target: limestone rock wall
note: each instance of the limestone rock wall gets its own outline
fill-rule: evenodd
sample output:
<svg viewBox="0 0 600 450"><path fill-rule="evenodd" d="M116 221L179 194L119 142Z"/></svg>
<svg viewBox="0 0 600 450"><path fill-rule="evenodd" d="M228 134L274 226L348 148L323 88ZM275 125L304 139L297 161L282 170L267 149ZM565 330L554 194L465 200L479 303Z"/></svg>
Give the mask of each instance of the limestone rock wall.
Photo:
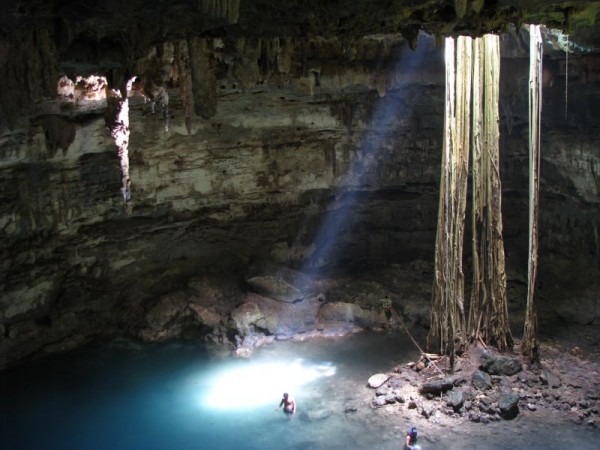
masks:
<svg viewBox="0 0 600 450"><path fill-rule="evenodd" d="M254 261L268 260L302 269L350 268L429 256L432 250L441 120L438 105L443 93L440 57L432 38L424 38L422 49L414 53L400 37L377 37L350 43L337 40L207 41L193 44L205 56L190 63L192 77L215 80L192 94L195 114L189 115L185 67L176 57L185 42L161 45L137 65L158 75L151 80L168 91L168 132L159 105L152 112L152 94L129 97L129 160L132 200L122 203L118 154L105 123L106 103L99 80L61 81L61 96L43 104L43 113L32 117L22 126L4 132L0 146L3 202L0 208L2 240L2 290L0 318L5 331L0 343L8 360L50 347L75 345L81 339L122 327L133 329L142 321L146 303L184 285L191 276L204 273L227 273L235 279Z"/></svg>
<svg viewBox="0 0 600 450"><path fill-rule="evenodd" d="M131 199L123 203L119 158L105 123L106 102L100 90L93 94L49 99L38 106L40 113L18 121L15 129L4 128L0 140L0 250L2 254L0 284L0 367L30 355L74 346L93 336L128 331L160 337L173 316L216 323L234 309L216 312L193 296L176 294L194 277L223 278L239 287L231 297L241 304L248 267L263 260L305 271L357 271L433 259L443 118L444 78L442 56L432 37L422 35L414 52L401 36L379 35L353 40L334 38L211 38L169 41L152 48L132 66L129 107ZM597 82L572 85L571 101L590 108L573 106L568 121L556 116L562 102L558 87L547 91L542 174L541 239L542 285L559 271L567 281L581 267L598 271L599 243L597 131L591 106L598 97ZM519 96L507 95L503 105L503 172L506 248L512 278L522 281L527 245L526 92ZM522 71L505 75L505 89L523 84ZM184 332L185 322L174 328L176 335ZM109 79L106 88L118 87ZM229 325L221 324L224 336Z"/></svg>

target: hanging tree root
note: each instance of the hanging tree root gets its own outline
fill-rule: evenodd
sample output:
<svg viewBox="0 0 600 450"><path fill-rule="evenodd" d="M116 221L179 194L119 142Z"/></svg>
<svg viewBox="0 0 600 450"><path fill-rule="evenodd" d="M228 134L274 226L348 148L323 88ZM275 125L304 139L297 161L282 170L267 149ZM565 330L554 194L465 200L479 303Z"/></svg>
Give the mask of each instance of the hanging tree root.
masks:
<svg viewBox="0 0 600 450"><path fill-rule="evenodd" d="M417 348L421 354L421 356L425 358L431 366L433 366L441 375L445 375L441 369L437 366L434 360L438 360L442 357L436 354L426 353L419 345L408 330L404 324L402 319L393 307L390 300L387 299L383 301L385 310L391 314L393 321L397 322L403 329Z"/></svg>
<svg viewBox="0 0 600 450"><path fill-rule="evenodd" d="M441 374L444 375L443 371L441 370L431 358L432 354L431 354L424 352L412 336L408 330L404 325L402 321L400 323L402 327L412 341L421 353L421 354L429 363L431 365ZM441 357L439 355L435 355L437 360Z"/></svg>

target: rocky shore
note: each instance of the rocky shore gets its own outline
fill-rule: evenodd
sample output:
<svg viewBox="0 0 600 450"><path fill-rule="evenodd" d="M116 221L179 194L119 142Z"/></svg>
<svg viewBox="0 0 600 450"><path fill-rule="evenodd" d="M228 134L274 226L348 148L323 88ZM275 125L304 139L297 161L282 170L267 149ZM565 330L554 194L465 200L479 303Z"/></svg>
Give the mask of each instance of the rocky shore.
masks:
<svg viewBox="0 0 600 450"><path fill-rule="evenodd" d="M600 430L600 365L595 361L586 359L579 347L574 347L571 352L565 352L551 344L543 344L541 367L533 367L523 363L518 353L504 355L480 346L474 347L456 360L455 370L450 374L445 357L434 361L424 356L418 361L394 368L388 373L375 374L367 382L373 390L372 408L395 408L417 420L449 425L463 423L467 421L484 424L514 419L521 415L537 415L542 418L553 411L564 419L596 430Z"/></svg>

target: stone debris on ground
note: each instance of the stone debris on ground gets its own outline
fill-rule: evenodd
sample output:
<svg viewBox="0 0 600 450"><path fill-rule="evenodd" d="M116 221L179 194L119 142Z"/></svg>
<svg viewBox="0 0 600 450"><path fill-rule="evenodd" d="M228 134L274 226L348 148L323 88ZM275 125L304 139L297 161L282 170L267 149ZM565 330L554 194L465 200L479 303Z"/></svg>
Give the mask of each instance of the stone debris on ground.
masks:
<svg viewBox="0 0 600 450"><path fill-rule="evenodd" d="M447 369L448 360L443 356L432 361L431 355L424 355L416 362L412 361L391 370L388 379L376 387L371 403L372 408L395 408L397 413L411 412L426 420L448 425L466 420L476 423L486 424L494 421L511 420L523 414L543 415L553 410L574 423L600 428L600 390L599 363L582 359L576 354L565 353L549 345L543 345L541 367L532 367L522 362L519 354L500 354L494 351L477 347L471 348L455 361L455 371L451 374ZM383 374L376 374L380 381Z"/></svg>

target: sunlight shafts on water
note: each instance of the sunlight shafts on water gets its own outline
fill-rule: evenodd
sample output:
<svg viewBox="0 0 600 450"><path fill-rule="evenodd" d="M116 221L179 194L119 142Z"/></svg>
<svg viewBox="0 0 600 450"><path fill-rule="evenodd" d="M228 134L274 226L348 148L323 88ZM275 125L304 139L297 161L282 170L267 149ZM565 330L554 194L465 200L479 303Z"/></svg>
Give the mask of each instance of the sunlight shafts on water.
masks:
<svg viewBox="0 0 600 450"><path fill-rule="evenodd" d="M305 386L322 378L334 376L336 372L336 366L328 362L317 364L311 364L301 359L297 359L290 361L260 362L245 361L241 364L228 365L216 372L209 374L206 382L208 390L201 398L202 403L206 406L217 409L235 410L253 408L270 404L276 404L281 397L283 392L288 392L293 396L298 395Z"/></svg>

